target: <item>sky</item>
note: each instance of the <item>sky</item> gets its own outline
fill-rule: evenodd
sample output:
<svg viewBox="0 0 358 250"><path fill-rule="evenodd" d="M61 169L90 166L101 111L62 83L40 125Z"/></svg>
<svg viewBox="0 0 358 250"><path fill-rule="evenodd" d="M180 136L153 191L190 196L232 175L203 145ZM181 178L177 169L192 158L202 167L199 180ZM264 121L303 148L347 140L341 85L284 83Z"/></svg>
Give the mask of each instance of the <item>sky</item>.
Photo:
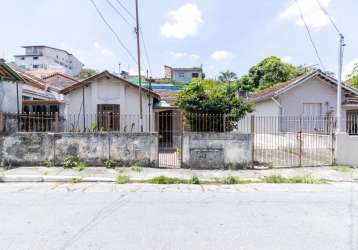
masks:
<svg viewBox="0 0 358 250"><path fill-rule="evenodd" d="M319 63L300 18L297 6L294 0L139 0L140 24L148 57L146 58L142 40L143 67L144 71L150 67L150 76L163 77L163 64L177 67L202 66L207 76L214 77L221 71L230 70L236 72L239 76L247 73L250 67L266 57L273 55L280 57L285 61L297 65L314 65ZM46 45L67 50L81 60L86 67L102 70L119 71L119 63L122 70L128 70L132 73L137 73L136 62L131 58L136 56L136 42L134 30L134 20L120 5L125 6L132 16L135 12L134 0L93 0L118 35L120 40L133 56L128 54L101 19L90 0L0 0L2 10L0 26L1 33L0 44L0 56L9 61L14 60L13 55L23 53L22 45ZM316 0L298 0L323 62L324 69L336 72L338 65L338 35L320 8ZM358 4L358 0L319 0L335 21L346 39L344 63L344 75L348 74L355 62L358 62L358 33L356 29ZM116 7L125 20L112 8L110 4Z"/></svg>

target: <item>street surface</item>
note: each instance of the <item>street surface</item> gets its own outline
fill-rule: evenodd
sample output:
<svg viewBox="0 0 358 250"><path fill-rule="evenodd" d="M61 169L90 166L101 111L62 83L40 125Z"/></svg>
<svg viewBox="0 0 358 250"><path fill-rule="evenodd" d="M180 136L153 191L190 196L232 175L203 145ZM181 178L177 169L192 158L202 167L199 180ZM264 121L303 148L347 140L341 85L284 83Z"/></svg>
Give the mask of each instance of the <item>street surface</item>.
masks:
<svg viewBox="0 0 358 250"><path fill-rule="evenodd" d="M43 183L5 183L0 185L0 249L22 250L61 249L185 249L308 249L316 250L339 249L358 249L358 184L341 183L326 185L277 185L261 184L228 186L148 185L122 185L98 183L61 184Z"/></svg>

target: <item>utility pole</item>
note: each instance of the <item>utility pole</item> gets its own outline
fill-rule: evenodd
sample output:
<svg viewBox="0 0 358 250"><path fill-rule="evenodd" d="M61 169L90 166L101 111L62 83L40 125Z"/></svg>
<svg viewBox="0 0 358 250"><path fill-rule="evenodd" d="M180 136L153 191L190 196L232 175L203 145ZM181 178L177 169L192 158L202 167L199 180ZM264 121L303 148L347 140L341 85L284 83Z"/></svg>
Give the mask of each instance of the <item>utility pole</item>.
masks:
<svg viewBox="0 0 358 250"><path fill-rule="evenodd" d="M342 99L342 77L343 57L343 50L345 45L343 33L342 35L340 32L339 37L340 37L339 42L339 54L338 73L337 93L337 125L336 132L339 133L341 132L341 126L342 124L341 119Z"/></svg>
<svg viewBox="0 0 358 250"><path fill-rule="evenodd" d="M118 64L119 68L119 76L121 73L121 63Z"/></svg>
<svg viewBox="0 0 358 250"><path fill-rule="evenodd" d="M140 127L142 133L143 131L143 119L142 100L142 88L141 69L141 61L140 42L140 36L139 17L139 13L138 0L135 0L136 16L136 28L135 33L136 31L137 45L137 61L138 67L139 85L139 95L140 101L139 99L140 107Z"/></svg>

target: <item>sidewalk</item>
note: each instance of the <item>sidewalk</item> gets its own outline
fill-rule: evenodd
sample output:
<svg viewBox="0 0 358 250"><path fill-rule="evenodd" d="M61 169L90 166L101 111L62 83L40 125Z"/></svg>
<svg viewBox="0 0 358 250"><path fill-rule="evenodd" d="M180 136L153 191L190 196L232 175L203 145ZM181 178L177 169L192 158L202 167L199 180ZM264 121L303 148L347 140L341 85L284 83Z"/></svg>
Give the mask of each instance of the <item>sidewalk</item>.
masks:
<svg viewBox="0 0 358 250"><path fill-rule="evenodd" d="M73 169L65 169L61 167L53 167L49 168L43 167L20 167L9 170L0 170L0 177L3 182L68 182L78 180L82 182L115 182L117 176L122 175L129 176L132 182L141 181L160 176L188 179L194 176L198 177L202 180L212 180L216 178L220 178L230 176L237 176L254 181L259 180L265 176L278 175L289 178L290 177L302 176L306 174L310 174L316 179L323 179L332 182L345 182L358 181L358 169L350 169L349 172L343 172L334 167L291 168L283 169L257 170L237 170L233 171L227 170L199 170L177 169L162 169L142 168L136 171L129 168L125 168L107 169L103 167L89 167L81 171Z"/></svg>

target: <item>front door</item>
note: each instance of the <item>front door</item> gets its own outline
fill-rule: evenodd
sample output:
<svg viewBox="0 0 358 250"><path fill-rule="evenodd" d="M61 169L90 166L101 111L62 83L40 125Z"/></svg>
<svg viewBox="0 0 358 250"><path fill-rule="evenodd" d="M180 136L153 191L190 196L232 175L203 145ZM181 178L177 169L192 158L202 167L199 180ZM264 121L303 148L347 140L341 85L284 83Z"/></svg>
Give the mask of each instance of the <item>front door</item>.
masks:
<svg viewBox="0 0 358 250"><path fill-rule="evenodd" d="M120 121L120 105L116 104L98 104L97 109L97 110L98 130L109 131L119 131L120 129L120 125L119 127Z"/></svg>

